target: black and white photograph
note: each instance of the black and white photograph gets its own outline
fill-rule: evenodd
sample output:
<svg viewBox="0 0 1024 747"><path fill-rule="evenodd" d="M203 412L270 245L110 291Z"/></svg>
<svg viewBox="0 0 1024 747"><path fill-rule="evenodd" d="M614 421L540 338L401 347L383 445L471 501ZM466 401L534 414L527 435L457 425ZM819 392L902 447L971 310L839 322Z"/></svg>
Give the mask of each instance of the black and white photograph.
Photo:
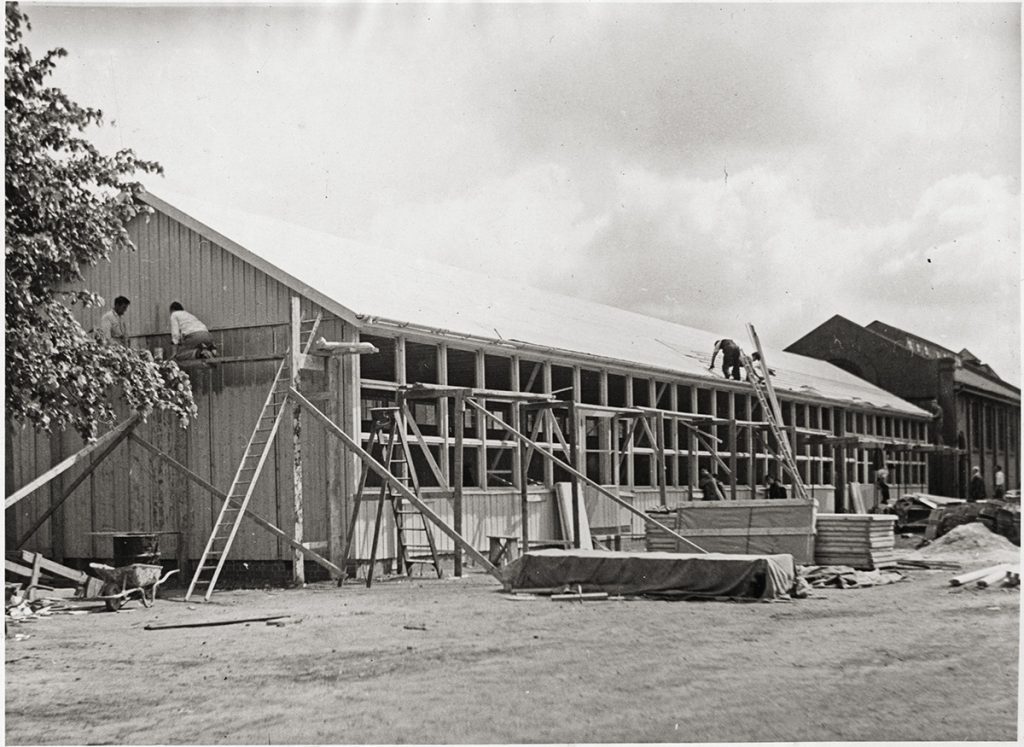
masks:
<svg viewBox="0 0 1024 747"><path fill-rule="evenodd" d="M1021 237L1021 3L374 2L5 2L5 745L457 744L1007 742L1020 739Z"/></svg>

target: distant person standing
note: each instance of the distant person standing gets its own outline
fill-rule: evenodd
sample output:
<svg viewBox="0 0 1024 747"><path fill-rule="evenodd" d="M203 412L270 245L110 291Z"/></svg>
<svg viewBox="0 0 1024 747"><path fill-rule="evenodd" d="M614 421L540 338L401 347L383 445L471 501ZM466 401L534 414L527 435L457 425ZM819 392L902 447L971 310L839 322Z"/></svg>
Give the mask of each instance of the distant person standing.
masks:
<svg viewBox="0 0 1024 747"><path fill-rule="evenodd" d="M1000 465L997 465L995 469L994 480L994 498L1001 501L1005 499L1006 487L1005 473Z"/></svg>
<svg viewBox="0 0 1024 747"><path fill-rule="evenodd" d="M722 367L722 371L725 378L731 378L737 381L740 381L740 348L733 340L729 339L716 340L710 365L708 371L714 370L716 357L721 352L723 356Z"/></svg>
<svg viewBox="0 0 1024 747"><path fill-rule="evenodd" d="M182 360L211 357L216 354L216 347L206 325L193 315L185 310L180 302L175 301L170 306L170 317L171 339L173 345L172 356L173 360Z"/></svg>
<svg viewBox="0 0 1024 747"><path fill-rule="evenodd" d="M890 495L888 481L889 471L884 463L876 470L875 477L875 485L880 497L880 504L885 504L889 502Z"/></svg>
<svg viewBox="0 0 1024 747"><path fill-rule="evenodd" d="M931 433L931 442L937 444L942 443L942 427L944 414L937 398L932 398L928 404L927 409L932 413Z"/></svg>
<svg viewBox="0 0 1024 747"><path fill-rule="evenodd" d="M985 482L981 475L979 466L973 466L969 486L967 502L975 502L987 499Z"/></svg>
<svg viewBox="0 0 1024 747"><path fill-rule="evenodd" d="M124 346L129 347L127 326L124 316L130 304L129 298L123 296L117 296L114 301L113 308L103 314L96 332L103 339L112 341Z"/></svg>
<svg viewBox="0 0 1024 747"><path fill-rule="evenodd" d="M768 499L787 499L787 492L785 486L781 484L779 480L775 477L769 477L770 485L768 492Z"/></svg>

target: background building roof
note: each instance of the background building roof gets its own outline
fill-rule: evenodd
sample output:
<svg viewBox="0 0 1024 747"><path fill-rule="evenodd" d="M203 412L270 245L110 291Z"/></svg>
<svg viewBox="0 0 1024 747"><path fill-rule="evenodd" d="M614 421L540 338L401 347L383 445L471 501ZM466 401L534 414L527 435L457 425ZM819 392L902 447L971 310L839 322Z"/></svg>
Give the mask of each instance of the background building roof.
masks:
<svg viewBox="0 0 1024 747"><path fill-rule="evenodd" d="M582 354L647 368L722 381L720 373L712 375L708 370L714 342L724 336L625 310L540 290L499 277L480 274L384 250L262 216L217 206L182 195L168 195L168 202L149 193L146 202L200 232L292 288L338 314L367 321L407 324L439 334ZM828 363L766 347L766 358L777 374L773 381L777 389L917 416L928 416L925 411ZM750 349L744 339L736 341Z"/></svg>

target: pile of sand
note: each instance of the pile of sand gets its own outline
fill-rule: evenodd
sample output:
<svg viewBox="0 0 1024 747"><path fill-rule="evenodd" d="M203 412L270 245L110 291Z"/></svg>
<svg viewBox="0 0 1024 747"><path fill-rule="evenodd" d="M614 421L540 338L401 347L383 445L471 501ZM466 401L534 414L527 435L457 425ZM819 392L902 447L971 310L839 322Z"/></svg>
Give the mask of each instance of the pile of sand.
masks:
<svg viewBox="0 0 1024 747"><path fill-rule="evenodd" d="M979 522L973 522L955 527L948 533L938 538L928 545L904 557L909 560L937 560L958 562L962 564L985 563L995 564L1002 563L1020 563L1020 549L1003 536L996 534Z"/></svg>

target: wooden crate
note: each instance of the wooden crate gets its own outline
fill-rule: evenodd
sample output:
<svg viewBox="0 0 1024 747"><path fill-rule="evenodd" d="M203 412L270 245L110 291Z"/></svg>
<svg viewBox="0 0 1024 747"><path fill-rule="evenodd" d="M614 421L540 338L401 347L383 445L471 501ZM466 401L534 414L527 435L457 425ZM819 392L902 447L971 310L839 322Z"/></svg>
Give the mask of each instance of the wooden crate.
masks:
<svg viewBox="0 0 1024 747"><path fill-rule="evenodd" d="M653 516L708 552L744 554L766 554L789 553L797 564L813 563L814 551L815 501L795 499L767 500L710 501L687 503L669 513L649 512ZM691 548L657 527L648 527L646 544L649 551L694 552Z"/></svg>

